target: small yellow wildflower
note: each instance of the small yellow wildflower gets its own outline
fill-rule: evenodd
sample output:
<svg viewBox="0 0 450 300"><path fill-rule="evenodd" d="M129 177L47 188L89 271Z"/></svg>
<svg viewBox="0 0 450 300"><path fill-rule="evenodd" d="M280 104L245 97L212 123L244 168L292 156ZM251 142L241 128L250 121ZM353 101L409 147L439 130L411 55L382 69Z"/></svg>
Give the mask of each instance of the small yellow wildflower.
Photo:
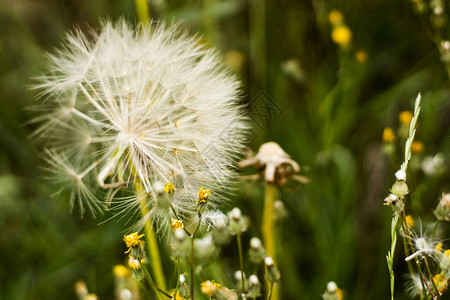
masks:
<svg viewBox="0 0 450 300"><path fill-rule="evenodd" d="M433 277L433 281L435 284L440 294L441 294L446 290L448 286L448 282L445 279L445 278L444 274L438 274Z"/></svg>
<svg viewBox="0 0 450 300"><path fill-rule="evenodd" d="M343 21L343 16L341 12L335 9L334 9L329 13L328 17L329 21L332 25L338 25L342 23Z"/></svg>
<svg viewBox="0 0 450 300"><path fill-rule="evenodd" d="M407 222L408 227L413 227L414 225L414 220L412 216L411 215L407 215L405 218L406 224Z"/></svg>
<svg viewBox="0 0 450 300"><path fill-rule="evenodd" d="M163 188L165 192L165 193L172 194L175 190L175 185L171 184L173 183L168 182L168 184L167 182Z"/></svg>
<svg viewBox="0 0 450 300"><path fill-rule="evenodd" d="M411 146L411 150L412 152L417 154L422 152L424 147L423 143L419 141L414 141Z"/></svg>
<svg viewBox="0 0 450 300"><path fill-rule="evenodd" d="M144 264L144 259L140 259L140 260L135 258L131 256L129 258L128 264L133 270L137 270L141 269L141 266L143 262Z"/></svg>
<svg viewBox="0 0 450 300"><path fill-rule="evenodd" d="M399 121L404 125L409 126L413 116L411 112L409 111L402 111L399 115Z"/></svg>
<svg viewBox="0 0 450 300"><path fill-rule="evenodd" d="M74 284L74 288L76 293L79 297L84 297L88 294L88 290L87 286L85 282L81 280L79 280Z"/></svg>
<svg viewBox="0 0 450 300"><path fill-rule="evenodd" d="M387 143L391 143L395 141L396 137L396 136L393 129L389 127L386 127L383 132L382 138L383 142Z"/></svg>
<svg viewBox="0 0 450 300"><path fill-rule="evenodd" d="M198 199L197 203L205 203L208 199L208 198L211 194L210 190L204 189L201 187L199 192L198 193Z"/></svg>
<svg viewBox="0 0 450 300"><path fill-rule="evenodd" d="M182 221L181 220L173 219L172 218L171 225L171 226L174 231L178 229L184 229L184 225Z"/></svg>
<svg viewBox="0 0 450 300"><path fill-rule="evenodd" d="M438 243L435 248L435 251L440 252L442 250L443 244L442 243Z"/></svg>
<svg viewBox="0 0 450 300"><path fill-rule="evenodd" d="M125 235L123 239L126 244L126 246L130 248L132 247L136 247L143 246L143 241L139 240L144 236L144 234L138 235L138 233L137 232L127 235Z"/></svg>
<svg viewBox="0 0 450 300"><path fill-rule="evenodd" d="M347 26L343 25L339 25L333 29L331 36L333 41L340 46L345 48L346 47L350 44L352 37L352 33L350 29Z"/></svg>
<svg viewBox="0 0 450 300"><path fill-rule="evenodd" d="M367 61L368 57L368 56L367 52L366 52L362 50L358 50L355 55L355 58L358 63L363 64Z"/></svg>
<svg viewBox="0 0 450 300"><path fill-rule="evenodd" d="M444 256L445 256L450 259L450 249L448 249L444 251Z"/></svg>
<svg viewBox="0 0 450 300"><path fill-rule="evenodd" d="M178 291L174 299L177 300L183 300L186 298L181 297L179 291ZM173 291L169 293L172 297L173 296L175 292L176 291Z"/></svg>
<svg viewBox="0 0 450 300"><path fill-rule="evenodd" d="M201 292L206 295L211 297L214 296L218 289L220 289L221 285L216 283L213 281L208 280L201 283Z"/></svg>
<svg viewBox="0 0 450 300"><path fill-rule="evenodd" d="M126 278L130 276L130 271L125 266L121 265L115 265L113 269L113 273L115 277L122 278Z"/></svg>
<svg viewBox="0 0 450 300"><path fill-rule="evenodd" d="M344 298L344 291L342 289L338 288L337 287L336 293L338 297L338 300L343 300Z"/></svg>

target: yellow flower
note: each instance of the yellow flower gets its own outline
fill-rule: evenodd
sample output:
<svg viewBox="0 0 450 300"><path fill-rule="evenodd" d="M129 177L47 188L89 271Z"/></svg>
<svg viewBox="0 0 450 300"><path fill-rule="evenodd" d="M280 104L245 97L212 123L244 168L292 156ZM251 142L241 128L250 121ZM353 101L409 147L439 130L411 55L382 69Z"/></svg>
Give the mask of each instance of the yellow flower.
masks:
<svg viewBox="0 0 450 300"><path fill-rule="evenodd" d="M163 188L165 192L170 194L174 192L175 190L175 186L169 182L168 183L167 182Z"/></svg>
<svg viewBox="0 0 450 300"><path fill-rule="evenodd" d="M130 273L129 269L122 265L115 265L113 269L114 276L120 278L124 278L129 277Z"/></svg>
<svg viewBox="0 0 450 300"><path fill-rule="evenodd" d="M144 234L140 235L139 236L137 232L127 235L125 235L123 240L126 244L126 246L130 248L132 247L136 247L143 246L143 241L139 240L144 236Z"/></svg>
<svg viewBox="0 0 450 300"><path fill-rule="evenodd" d="M419 141L414 141L411 146L411 150L412 152L417 154L422 152L424 147L423 143Z"/></svg>
<svg viewBox="0 0 450 300"><path fill-rule="evenodd" d="M444 251L444 256L445 256L450 259L450 249L448 249Z"/></svg>
<svg viewBox="0 0 450 300"><path fill-rule="evenodd" d="M407 215L405 218L406 224L407 222L408 227L413 227L414 225L414 220L412 216L411 215Z"/></svg>
<svg viewBox="0 0 450 300"><path fill-rule="evenodd" d="M445 278L444 274L438 274L433 277L433 281L435 284L440 294L441 294L446 290L448 286L448 282L445 279Z"/></svg>
<svg viewBox="0 0 450 300"><path fill-rule="evenodd" d="M173 219L172 218L171 224L172 228L174 231L178 229L184 229L184 226L182 221L181 220Z"/></svg>
<svg viewBox="0 0 450 300"><path fill-rule="evenodd" d="M333 41L337 44L342 47L346 47L350 44L352 37L352 33L350 29L347 26L343 25L339 25L333 29L331 36Z"/></svg>
<svg viewBox="0 0 450 300"><path fill-rule="evenodd" d="M135 258L131 256L129 258L128 264L133 270L137 270L141 269L141 266L143 262L144 264L144 259L140 259L140 260Z"/></svg>
<svg viewBox="0 0 450 300"><path fill-rule="evenodd" d="M328 16L329 22L333 25L338 25L342 23L343 21L343 16L341 12L337 10L333 9L329 14Z"/></svg>
<svg viewBox="0 0 450 300"><path fill-rule="evenodd" d="M174 299L177 300L183 300L186 298L181 297L179 291L178 291ZM173 296L175 292L176 291L173 291L169 293L172 297Z"/></svg>
<svg viewBox="0 0 450 300"><path fill-rule="evenodd" d="M343 300L344 298L344 291L342 289L338 288L337 287L336 293L338 297L338 300Z"/></svg>
<svg viewBox="0 0 450 300"><path fill-rule="evenodd" d="M358 50L355 55L355 58L358 63L363 64L367 61L368 57L368 55L365 51L361 50Z"/></svg>
<svg viewBox="0 0 450 300"><path fill-rule="evenodd" d="M212 281L208 280L201 283L201 292L206 295L212 297L210 296L214 296L218 289L220 289L221 285Z"/></svg>
<svg viewBox="0 0 450 300"><path fill-rule="evenodd" d="M202 203L206 202L208 198L211 194L210 190L204 189L201 187L199 192L198 193L198 199L197 203Z"/></svg>
<svg viewBox="0 0 450 300"><path fill-rule="evenodd" d="M435 251L440 252L442 250L443 244L442 243L438 243L435 248Z"/></svg>
<svg viewBox="0 0 450 300"><path fill-rule="evenodd" d="M85 296L83 300L97 300L99 299L97 295L90 293L92 294L87 294L89 295Z"/></svg>
<svg viewBox="0 0 450 300"><path fill-rule="evenodd" d="M396 137L394 132L392 128L388 127L386 127L383 132L383 134L382 138L383 142L387 143L391 143L395 141Z"/></svg>
<svg viewBox="0 0 450 300"><path fill-rule="evenodd" d="M411 112L409 111L402 111L399 115L399 121L404 125L409 126L413 116Z"/></svg>

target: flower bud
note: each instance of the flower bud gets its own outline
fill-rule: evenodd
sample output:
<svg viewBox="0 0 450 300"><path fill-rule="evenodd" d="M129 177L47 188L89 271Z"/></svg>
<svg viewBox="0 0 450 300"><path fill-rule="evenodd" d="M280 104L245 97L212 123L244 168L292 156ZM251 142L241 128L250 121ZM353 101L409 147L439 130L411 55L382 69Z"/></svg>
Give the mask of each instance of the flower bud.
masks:
<svg viewBox="0 0 450 300"><path fill-rule="evenodd" d="M390 192L400 198L406 196L409 192L408 186L407 185L405 181L401 180L396 180L396 181L391 188Z"/></svg>
<svg viewBox="0 0 450 300"><path fill-rule="evenodd" d="M239 208L236 207L232 209L233 210L229 213L230 221L229 226L231 233L235 235L236 234L241 233L246 231L248 227L248 220L246 217L242 216L241 212Z"/></svg>
<svg viewBox="0 0 450 300"><path fill-rule="evenodd" d="M212 232L213 240L214 244L218 246L222 246L227 244L230 242L231 236L231 235L227 229L226 224L223 222L217 222L216 226L215 224L215 229L217 229Z"/></svg>
<svg viewBox="0 0 450 300"><path fill-rule="evenodd" d="M248 282L247 296L250 298L256 298L260 296L261 289L261 285L257 276L255 275L250 275Z"/></svg>
<svg viewBox="0 0 450 300"><path fill-rule="evenodd" d="M279 271L274 265L273 259L269 256L268 256L263 260L265 261L266 269L266 275L265 273L266 280L267 280L273 283L279 281L281 276Z"/></svg>
<svg viewBox="0 0 450 300"><path fill-rule="evenodd" d="M85 282L81 280L78 280L75 284L74 286L75 292L77 295L79 299L83 299L88 295L88 291L87 286Z"/></svg>
<svg viewBox="0 0 450 300"><path fill-rule="evenodd" d="M249 259L253 264L258 264L262 262L266 256L266 252L263 246L262 245L261 240L255 237L254 237L250 240Z"/></svg>
<svg viewBox="0 0 450 300"><path fill-rule="evenodd" d="M442 195L441 199L436 208L434 212L438 220L443 221L450 221L450 193L446 193Z"/></svg>
<svg viewBox="0 0 450 300"><path fill-rule="evenodd" d="M184 275L180 275L179 280L180 285L179 286L179 290L178 292L180 297L188 299L190 296L190 290L187 284L186 283Z"/></svg>
<svg viewBox="0 0 450 300"><path fill-rule="evenodd" d="M274 209L273 213L275 220L279 221L280 220L284 219L288 214L288 212L283 202L279 200L277 200L273 205L273 209Z"/></svg>

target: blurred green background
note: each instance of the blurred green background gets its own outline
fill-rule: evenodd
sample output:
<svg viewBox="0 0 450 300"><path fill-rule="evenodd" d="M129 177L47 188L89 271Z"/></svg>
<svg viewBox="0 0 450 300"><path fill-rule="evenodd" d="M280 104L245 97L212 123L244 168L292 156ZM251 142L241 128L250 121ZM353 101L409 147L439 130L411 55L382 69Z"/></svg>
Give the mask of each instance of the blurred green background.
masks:
<svg viewBox="0 0 450 300"><path fill-rule="evenodd" d="M205 0L201 1L155 0L150 2L150 13L154 19L180 23L192 33L200 32L205 42L216 47L242 80L250 115L255 122L250 146L255 152L264 141L276 141L300 164L310 183L304 186L291 182L282 188L281 197L289 213L277 228L280 238L278 265L282 272L281 299L319 299L328 281L333 280L344 290L347 299L387 299L389 291L389 279L385 256L390 244L389 228L392 210L381 206L401 162L401 138L392 144L391 155L386 155L381 136L385 127L399 128L398 113L404 110L411 110L417 93L423 93L422 109L417 136L425 147L414 159L408 180L412 193L407 210L426 228L427 222L433 221L433 210L442 192L449 191L449 174L445 167L450 147L450 91L446 63L441 61L442 51L430 38L430 8L420 15L411 1L365 0L341 1L300 0ZM34 128L25 123L35 114L26 108L35 104L33 92L29 90L33 77L41 73L44 53L59 45L67 31L77 26L84 30L98 28L101 18L136 20L135 2L130 0L0 0L0 86L0 299L75 299L73 285L77 279L85 279L89 288L103 299L114 299L112 267L124 260L122 238L126 225L121 221L102 222L109 218L108 214L94 219L87 215L81 220L76 210L71 214L68 202L51 198L53 191L45 178L38 150L28 137ZM237 206L254 221L244 239L245 246L252 236L261 236L260 229L264 184L260 182L243 182L239 194L224 210ZM352 31L352 40L343 47L333 43L328 15L333 8L343 12L345 25ZM395 266L398 299L406 298L403 288L406 270L399 241ZM442 152L444 164L440 172L425 174L421 168L422 159ZM226 247L223 256L238 267L234 247ZM258 115L261 103L275 114ZM441 37L446 37L446 23L438 30ZM355 57L357 51L364 51L368 57ZM446 237L447 226L442 224L442 236ZM231 278L235 269L230 269L225 271ZM445 14L450 8L445 1Z"/></svg>

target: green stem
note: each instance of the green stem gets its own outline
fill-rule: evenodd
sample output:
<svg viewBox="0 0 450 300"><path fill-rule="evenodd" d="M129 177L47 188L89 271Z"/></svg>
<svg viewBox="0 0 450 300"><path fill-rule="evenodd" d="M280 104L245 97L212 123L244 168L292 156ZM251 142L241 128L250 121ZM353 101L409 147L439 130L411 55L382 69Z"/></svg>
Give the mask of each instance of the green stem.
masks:
<svg viewBox="0 0 450 300"><path fill-rule="evenodd" d="M242 289L242 293L245 294L245 287L244 268L243 253L242 249L241 234L239 233L237 233L237 237L239 254L240 263L241 273L241 279Z"/></svg>
<svg viewBox="0 0 450 300"><path fill-rule="evenodd" d="M144 267L146 277L149 283L156 291L169 298L169 299L173 299L173 297L169 294L163 290L158 287L154 282L151 277L147 269L145 268Z"/></svg>
<svg viewBox="0 0 450 300"><path fill-rule="evenodd" d="M138 18L139 21L143 24L147 24L150 18L150 11L149 6L147 0L135 0L136 11Z"/></svg>
<svg viewBox="0 0 450 300"><path fill-rule="evenodd" d="M191 254L190 261L191 259L190 266L191 277L190 288L191 300L194 300L194 295L195 297L194 290L194 267L195 263L194 258L194 239L195 235L198 231L201 223L202 217L202 216L200 213L198 216L199 218L197 226L193 233L190 235L191 243Z"/></svg>
<svg viewBox="0 0 450 300"><path fill-rule="evenodd" d="M440 299L440 294L438 289L434 281L432 272L431 271L428 261L428 260L424 255L424 259L425 263L429 276L430 280L432 284L433 289L435 290L437 295L433 295L433 298L438 299Z"/></svg>
<svg viewBox="0 0 450 300"><path fill-rule="evenodd" d="M148 219L144 225L144 229L148 243L148 250L150 255L150 259L153 273L154 274L157 286L161 287L164 291L166 288L166 284L164 275L159 251L159 247L150 219ZM143 219L147 218L149 211L147 205L147 196L145 192L144 192L140 183L136 182L135 187L137 195L139 199L140 208Z"/></svg>
<svg viewBox="0 0 450 300"><path fill-rule="evenodd" d="M390 277L390 282L391 300L394 300L394 293L395 277L393 269L393 263L395 250L397 239L397 230L399 223L399 213L395 212L392 219L391 226L391 247L389 253L388 251L387 259L387 263L389 271Z"/></svg>
<svg viewBox="0 0 450 300"><path fill-rule="evenodd" d="M277 188L274 184L266 183L265 188L265 192L264 207L262 225L262 233L264 242L264 246L266 250L268 256L270 256L275 260L277 260L276 253L274 227L274 214L273 209L274 205L277 195ZM273 300L279 300L277 287L273 292ZM266 286L268 286L270 282L266 281Z"/></svg>
<svg viewBox="0 0 450 300"><path fill-rule="evenodd" d="M271 300L273 292L274 282L270 282L270 287L267 299L270 300Z"/></svg>
<svg viewBox="0 0 450 300"><path fill-rule="evenodd" d="M435 224L433 228L432 235L431 233L431 238L434 238L437 228L440 222L440 220L436 220Z"/></svg>

